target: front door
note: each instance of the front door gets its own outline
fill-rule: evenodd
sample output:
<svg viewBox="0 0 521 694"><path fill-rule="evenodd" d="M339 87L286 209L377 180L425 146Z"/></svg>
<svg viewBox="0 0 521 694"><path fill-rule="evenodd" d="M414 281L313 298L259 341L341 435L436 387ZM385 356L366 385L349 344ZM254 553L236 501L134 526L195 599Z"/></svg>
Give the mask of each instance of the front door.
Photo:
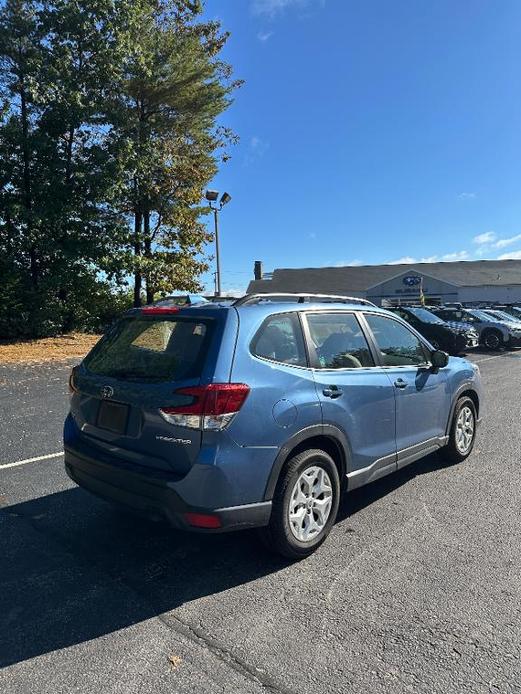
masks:
<svg viewBox="0 0 521 694"><path fill-rule="evenodd" d="M350 447L351 459L348 464L348 474L351 488L375 479L396 468L395 425L395 401L394 390L384 370L377 366L372 352L355 313L346 311L325 312L321 311L306 313L308 343L317 392L322 410L323 424L337 426L345 433Z"/></svg>
<svg viewBox="0 0 521 694"><path fill-rule="evenodd" d="M443 443L451 399L450 385L448 379L448 369L433 370L430 364L429 349L408 326L393 318L384 315L367 312L365 318L373 335L383 369L394 389L396 400L396 437L398 460L398 467L438 447Z"/></svg>

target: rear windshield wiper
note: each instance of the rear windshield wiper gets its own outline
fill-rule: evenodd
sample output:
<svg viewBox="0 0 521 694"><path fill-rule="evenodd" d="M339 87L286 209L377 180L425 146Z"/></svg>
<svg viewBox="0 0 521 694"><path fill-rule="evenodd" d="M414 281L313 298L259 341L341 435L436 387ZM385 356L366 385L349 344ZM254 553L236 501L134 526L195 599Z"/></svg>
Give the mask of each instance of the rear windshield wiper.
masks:
<svg viewBox="0 0 521 694"><path fill-rule="evenodd" d="M141 371L120 369L116 370L109 371L100 375L116 378L127 378L131 379L135 378L143 380L155 380L153 376L152 377Z"/></svg>

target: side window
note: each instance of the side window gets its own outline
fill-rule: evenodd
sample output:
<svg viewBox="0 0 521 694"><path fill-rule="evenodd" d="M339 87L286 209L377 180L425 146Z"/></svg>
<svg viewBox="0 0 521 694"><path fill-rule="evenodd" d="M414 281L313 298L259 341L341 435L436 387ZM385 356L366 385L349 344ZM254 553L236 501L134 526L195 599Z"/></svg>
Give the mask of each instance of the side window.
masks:
<svg viewBox="0 0 521 694"><path fill-rule="evenodd" d="M295 313L287 313L273 315L266 319L252 341L251 350L254 355L279 362L295 365L306 366L306 358L302 333L300 323Z"/></svg>
<svg viewBox="0 0 521 694"><path fill-rule="evenodd" d="M355 315L348 313L318 313L306 315L311 339L315 347L321 368L358 368L374 366L374 362L367 342Z"/></svg>
<svg viewBox="0 0 521 694"><path fill-rule="evenodd" d="M419 365L427 361L425 349L419 339L406 327L396 321L383 316L371 314L364 315L372 331L381 354L383 363L386 366Z"/></svg>

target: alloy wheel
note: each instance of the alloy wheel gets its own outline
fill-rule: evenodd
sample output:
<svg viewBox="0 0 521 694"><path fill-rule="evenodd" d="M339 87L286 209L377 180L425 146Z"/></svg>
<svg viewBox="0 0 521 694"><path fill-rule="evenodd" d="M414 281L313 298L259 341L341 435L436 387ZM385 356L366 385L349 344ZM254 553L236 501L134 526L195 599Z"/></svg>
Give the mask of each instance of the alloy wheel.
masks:
<svg viewBox="0 0 521 694"><path fill-rule="evenodd" d="M462 455L466 454L472 444L475 428L475 421L474 414L469 406L464 406L460 411L457 418L455 432L456 446L458 450Z"/></svg>
<svg viewBox="0 0 521 694"><path fill-rule="evenodd" d="M295 538L302 542L308 542L314 539L326 526L332 508L333 492L331 481L328 474L322 467L312 466L307 468L300 474L291 494L288 510L288 518L291 531Z"/></svg>
<svg viewBox="0 0 521 694"><path fill-rule="evenodd" d="M486 335L485 340L485 345L490 349L496 349L498 348L500 343L500 339L498 335L495 333L490 333Z"/></svg>

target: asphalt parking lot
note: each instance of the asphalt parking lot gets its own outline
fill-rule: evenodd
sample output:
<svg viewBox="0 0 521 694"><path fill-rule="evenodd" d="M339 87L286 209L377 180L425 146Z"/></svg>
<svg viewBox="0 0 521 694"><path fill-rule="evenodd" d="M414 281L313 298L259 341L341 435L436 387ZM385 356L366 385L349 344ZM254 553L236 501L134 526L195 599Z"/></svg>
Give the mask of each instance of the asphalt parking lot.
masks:
<svg viewBox="0 0 521 694"><path fill-rule="evenodd" d="M61 426L67 407L66 385L69 365L0 366L0 689L5 693L125 692L213 693L296 692L413 693L521 692L521 466L519 426L521 417L521 352L482 353L470 357L480 364L487 400L475 450L464 464L449 467L435 454L346 497L337 523L327 543L309 559L294 565L267 554L251 532L210 537L176 533L165 526L119 515L110 506L74 486L64 472L61 456L25 462L61 450Z"/></svg>

